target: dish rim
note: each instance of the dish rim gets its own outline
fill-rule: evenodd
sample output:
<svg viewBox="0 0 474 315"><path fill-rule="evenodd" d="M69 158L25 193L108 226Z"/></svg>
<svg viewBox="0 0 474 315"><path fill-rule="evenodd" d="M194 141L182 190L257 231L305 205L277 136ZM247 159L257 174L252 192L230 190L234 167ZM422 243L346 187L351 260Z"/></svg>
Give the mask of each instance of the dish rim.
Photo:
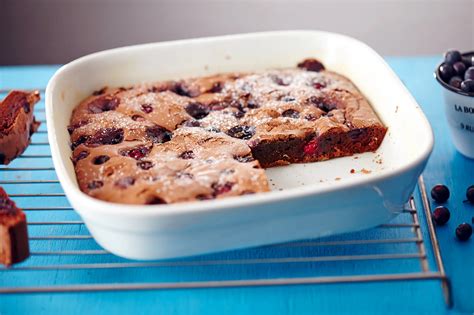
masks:
<svg viewBox="0 0 474 315"><path fill-rule="evenodd" d="M366 44L354 38L344 35L330 32L309 30L290 30L288 31L276 31L239 34L150 43L121 47L97 52L81 57L62 66L53 76L48 83L45 94L46 121L54 121L55 116L52 101L53 92L57 82L65 72L91 60L107 56L154 47L163 47L177 45L185 43L202 43L227 40L236 40L254 37L271 36L313 34L336 36L363 46L387 69L392 81L396 80L418 110L419 119L427 138L424 147L416 157L394 169L385 169L366 177L357 178L356 182L350 181L339 181L327 186L319 186L311 185L291 188L281 191L271 191L264 193L195 202L188 202L158 205L138 205L109 202L94 198L81 191L77 185L76 176L69 176L65 165L66 161L60 156L62 151L56 138L56 131L54 123L48 124L48 134L53 162L59 180L67 197L74 203L79 199L92 210L76 209L80 212L102 213L108 215L129 215L135 217L145 217L157 215L163 216L170 215L184 215L190 213L220 211L231 208L239 209L271 202L277 202L307 197L313 195L337 192L355 186L372 184L406 172L426 162L433 148L434 139L432 129L427 119L414 98L398 77L382 57Z"/></svg>

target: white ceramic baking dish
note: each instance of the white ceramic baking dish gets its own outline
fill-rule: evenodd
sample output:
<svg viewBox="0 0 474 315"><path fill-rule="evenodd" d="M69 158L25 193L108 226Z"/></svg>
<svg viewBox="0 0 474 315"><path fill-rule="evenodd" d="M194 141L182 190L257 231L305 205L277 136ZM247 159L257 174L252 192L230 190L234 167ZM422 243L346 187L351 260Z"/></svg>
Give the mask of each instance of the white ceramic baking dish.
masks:
<svg viewBox="0 0 474 315"><path fill-rule="evenodd" d="M342 35L317 31L281 31L147 44L104 51L80 58L62 67L49 82L46 92L46 110L49 138L54 165L61 184L71 204L84 220L91 233L100 245L117 255L135 259L158 259L199 254L307 238L312 238L368 228L385 222L401 211L413 190L431 152L433 144L432 132L429 124L417 103L391 69L375 51L360 41ZM317 57L330 69L349 77L369 100L389 130L385 139L377 152L316 163L295 165L269 169L268 173L272 186L273 192L217 200L165 205L133 206L105 202L90 197L79 190L71 160L70 139L66 128L73 109L81 100L102 86L125 86L138 83L232 71L245 71L295 66L298 61L309 57Z"/></svg>

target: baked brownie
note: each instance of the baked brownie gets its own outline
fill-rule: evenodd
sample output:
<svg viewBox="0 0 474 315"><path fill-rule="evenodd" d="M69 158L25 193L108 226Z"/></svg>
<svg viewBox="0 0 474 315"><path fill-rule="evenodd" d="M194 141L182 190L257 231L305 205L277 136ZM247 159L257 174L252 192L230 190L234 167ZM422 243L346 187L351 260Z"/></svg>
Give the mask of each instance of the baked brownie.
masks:
<svg viewBox="0 0 474 315"><path fill-rule="evenodd" d="M299 63L298 68L273 70L251 73L235 73L141 85L130 88L102 89L84 101L74 110L69 129L76 173L81 190L100 199L124 203L167 203L224 197L249 193L268 191L267 179L261 168L296 163L311 162L376 150L383 140L386 130L368 102L347 78L326 70L317 60L309 59Z"/></svg>
<svg viewBox="0 0 474 315"><path fill-rule="evenodd" d="M258 162L251 157L251 151L245 143L221 133L217 133L200 128L184 127L177 130L171 135L155 126L145 130L137 139L127 138L127 132L120 143L113 144L97 145L95 140L78 145L74 150L73 157L80 189L92 196L109 201L125 203L155 204L217 198L247 194L269 190L263 169L261 169ZM116 132L109 128L102 131L92 131L92 134ZM146 130L160 130L149 138ZM113 137L104 136L107 140Z"/></svg>
<svg viewBox="0 0 474 315"><path fill-rule="evenodd" d="M227 83L220 94L211 96L204 94L195 99L212 108L216 108L216 103L224 109L212 110L209 115L200 121L202 126L217 128L236 138L244 139L251 148L253 156L265 167L304 162L311 162L376 150L381 144L387 129L380 121L368 102L347 78L329 71L316 72L302 69L284 69L246 75ZM226 101L215 101L223 97Z"/></svg>
<svg viewBox="0 0 474 315"><path fill-rule="evenodd" d="M24 213L16 207L15 203L10 199L4 190L0 186L0 263L8 266L15 263L19 263L29 257L29 248L26 218Z"/></svg>
<svg viewBox="0 0 474 315"><path fill-rule="evenodd" d="M29 144L31 136L37 129L41 123L36 121L33 115L33 105L39 101L40 97L39 91L28 92L20 91L11 91L0 104L0 164L7 164L24 152Z"/></svg>

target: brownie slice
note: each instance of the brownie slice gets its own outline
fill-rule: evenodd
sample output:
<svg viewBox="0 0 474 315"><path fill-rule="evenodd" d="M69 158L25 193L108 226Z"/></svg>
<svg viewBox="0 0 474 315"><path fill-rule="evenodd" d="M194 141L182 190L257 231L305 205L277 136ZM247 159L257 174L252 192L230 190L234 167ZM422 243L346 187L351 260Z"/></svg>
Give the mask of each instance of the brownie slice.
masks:
<svg viewBox="0 0 474 315"><path fill-rule="evenodd" d="M8 164L14 159L24 152L30 142L31 135L38 129L40 123L36 121L33 115L33 105L39 101L40 97L39 91L30 92L18 91L11 91L0 104L0 164Z"/></svg>
<svg viewBox="0 0 474 315"><path fill-rule="evenodd" d="M260 168L259 162L253 159L249 147L243 142L221 133L211 132L201 128L184 127L173 132L171 138L161 142L154 142L147 138L97 146L86 143L80 145L73 151L73 159L80 189L92 196L104 200L123 203L158 204L219 198L260 192L269 190L264 170Z"/></svg>
<svg viewBox="0 0 474 315"><path fill-rule="evenodd" d="M374 151L380 146L387 129L380 121L368 102L348 79L335 73L327 71L317 72L304 69L283 69L245 75L225 84L220 95L203 94L195 98L210 108L211 112L200 121L200 125L222 131L233 137L245 140L252 150L253 156L265 167L318 161L365 152ZM320 69L322 66L307 66L315 61L301 62L310 69Z"/></svg>
<svg viewBox="0 0 474 315"><path fill-rule="evenodd" d="M8 266L22 261L29 257L29 248L26 218L25 214L21 210L17 208L15 204L8 196L4 190L0 186L0 263Z"/></svg>

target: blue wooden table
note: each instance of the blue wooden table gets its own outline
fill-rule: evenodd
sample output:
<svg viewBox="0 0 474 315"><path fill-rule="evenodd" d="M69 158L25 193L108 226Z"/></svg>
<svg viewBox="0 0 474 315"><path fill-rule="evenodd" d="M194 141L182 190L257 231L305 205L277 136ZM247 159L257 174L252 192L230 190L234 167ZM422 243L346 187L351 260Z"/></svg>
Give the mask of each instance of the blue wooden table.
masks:
<svg viewBox="0 0 474 315"><path fill-rule="evenodd" d="M439 279L430 280L282 286L243 288L134 291L110 292L22 294L0 295L0 314L151 314L250 314L399 313L411 312L431 314L472 313L474 309L474 239L464 243L457 242L454 235L455 226L463 221L470 222L474 214L474 206L463 203L466 187L474 183L474 161L465 158L456 152L450 140L443 111L441 90L431 75L440 57L415 57L411 58L386 58L423 108L431 123L435 134L435 150L423 175L428 188L437 183L444 183L450 187L452 196L447 204L453 214L447 226L436 229L447 274L451 281L454 305L452 309L446 308ZM29 260L21 265L25 270L9 271L0 268L0 287L29 286L75 283L106 283L157 280L161 281L243 279L291 277L302 277L315 275L366 274L377 272L403 273L420 267L417 259L370 260L330 263L273 264L205 266L192 264L186 267L94 269L80 269L66 272L56 269L37 271L28 270ZM61 220L72 223L58 226L30 225L31 246L36 255L31 259L43 266L55 266L65 264L79 264L122 263L126 260L106 254L88 237L86 227L73 223L80 218L72 211L31 211L44 205L45 197L31 198L20 195L27 193L53 194L46 201L48 207L69 208L51 167L44 123L39 132L32 141L39 144L28 147L24 158L18 159L8 166L14 168L41 167L45 169L34 174L27 171L0 172L0 182L35 178L50 179L51 183L3 185L9 193L19 196L14 198L21 207L32 208L27 213L30 222ZM230 252L188 259L194 261L214 259L225 260L256 258L307 257L311 255L359 255L415 251L417 244L406 241L393 244L366 243L347 246L309 246L287 246ZM43 88L58 66L30 66L26 67L0 67L0 90L11 88ZM408 239L410 229L387 227L329 238L321 241L337 244L347 244L347 240L360 239ZM84 236L84 239L42 240L41 235L72 235ZM425 239L429 239L424 216L420 211L421 231ZM85 250L90 250L89 255L68 255L64 250ZM435 268L431 248L426 246L429 268ZM37 107L37 117L44 120L44 100ZM405 219L401 216L391 223L406 225ZM415 193L417 207L421 207L419 194Z"/></svg>

